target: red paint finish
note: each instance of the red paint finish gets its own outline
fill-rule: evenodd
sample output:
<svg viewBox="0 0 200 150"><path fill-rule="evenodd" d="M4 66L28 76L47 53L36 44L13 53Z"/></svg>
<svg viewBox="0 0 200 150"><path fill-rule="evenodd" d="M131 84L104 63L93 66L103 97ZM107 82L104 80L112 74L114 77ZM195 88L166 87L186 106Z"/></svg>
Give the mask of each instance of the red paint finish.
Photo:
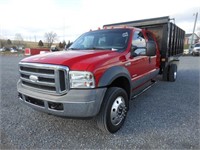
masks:
<svg viewBox="0 0 200 150"><path fill-rule="evenodd" d="M131 34L128 42L128 46L126 50L124 52L120 52L109 50L71 50L59 52L47 53L30 57L26 58L22 60L23 62L36 63L52 64L59 65L68 66L70 70L83 71L89 71L93 73L95 78L96 84L97 86L98 84L100 79L106 70L113 66L123 66L129 71L132 81L147 75L147 74L153 70L158 69L159 69L160 63L160 55L159 50L157 45L156 44L157 52L156 56L151 57L151 64L149 61L149 57L147 56L143 56L131 57L131 52L132 36L134 31L139 29L126 27L126 29L127 29L131 30ZM114 30L112 29L101 29L104 30ZM142 30L143 33L146 30Z"/></svg>

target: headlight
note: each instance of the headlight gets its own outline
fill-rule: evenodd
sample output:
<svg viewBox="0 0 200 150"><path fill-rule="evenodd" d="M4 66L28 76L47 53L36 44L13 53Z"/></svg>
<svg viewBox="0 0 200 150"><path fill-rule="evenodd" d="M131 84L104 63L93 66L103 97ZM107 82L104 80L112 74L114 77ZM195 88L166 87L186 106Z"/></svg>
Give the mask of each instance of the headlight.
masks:
<svg viewBox="0 0 200 150"><path fill-rule="evenodd" d="M71 71L69 72L70 88L94 88L95 86L95 82L93 74L91 72L81 71Z"/></svg>

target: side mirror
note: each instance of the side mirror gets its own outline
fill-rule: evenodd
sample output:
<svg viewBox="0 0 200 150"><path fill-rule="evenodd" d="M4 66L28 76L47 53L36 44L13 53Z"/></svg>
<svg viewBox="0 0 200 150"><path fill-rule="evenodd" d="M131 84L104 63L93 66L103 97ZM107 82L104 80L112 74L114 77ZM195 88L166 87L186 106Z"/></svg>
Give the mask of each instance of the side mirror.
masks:
<svg viewBox="0 0 200 150"><path fill-rule="evenodd" d="M138 49L138 47L134 45L132 45L131 48L131 55L132 57L136 57L137 55L135 52L136 49Z"/></svg>
<svg viewBox="0 0 200 150"><path fill-rule="evenodd" d="M156 45L154 41L148 41L146 47L146 55L149 56L155 56L156 54Z"/></svg>

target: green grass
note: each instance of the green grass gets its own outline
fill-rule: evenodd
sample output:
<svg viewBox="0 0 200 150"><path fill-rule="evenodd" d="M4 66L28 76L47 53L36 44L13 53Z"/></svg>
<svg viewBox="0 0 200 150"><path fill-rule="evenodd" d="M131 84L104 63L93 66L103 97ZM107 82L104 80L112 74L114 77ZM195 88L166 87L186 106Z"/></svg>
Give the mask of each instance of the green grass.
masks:
<svg viewBox="0 0 200 150"><path fill-rule="evenodd" d="M184 45L184 49L189 49L189 44L185 44L187 45Z"/></svg>

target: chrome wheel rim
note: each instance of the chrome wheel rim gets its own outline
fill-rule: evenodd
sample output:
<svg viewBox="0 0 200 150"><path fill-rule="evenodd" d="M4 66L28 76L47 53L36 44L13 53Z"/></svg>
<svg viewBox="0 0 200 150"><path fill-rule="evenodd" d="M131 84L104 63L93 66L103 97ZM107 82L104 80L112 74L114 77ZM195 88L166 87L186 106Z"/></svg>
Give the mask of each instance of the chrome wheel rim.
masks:
<svg viewBox="0 0 200 150"><path fill-rule="evenodd" d="M175 80L177 76L177 72L175 70L174 74L174 78Z"/></svg>
<svg viewBox="0 0 200 150"><path fill-rule="evenodd" d="M126 108L125 101L123 97L120 96L116 98L111 108L111 112L110 115L111 119L111 123L116 126L120 124L122 122L126 115Z"/></svg>

